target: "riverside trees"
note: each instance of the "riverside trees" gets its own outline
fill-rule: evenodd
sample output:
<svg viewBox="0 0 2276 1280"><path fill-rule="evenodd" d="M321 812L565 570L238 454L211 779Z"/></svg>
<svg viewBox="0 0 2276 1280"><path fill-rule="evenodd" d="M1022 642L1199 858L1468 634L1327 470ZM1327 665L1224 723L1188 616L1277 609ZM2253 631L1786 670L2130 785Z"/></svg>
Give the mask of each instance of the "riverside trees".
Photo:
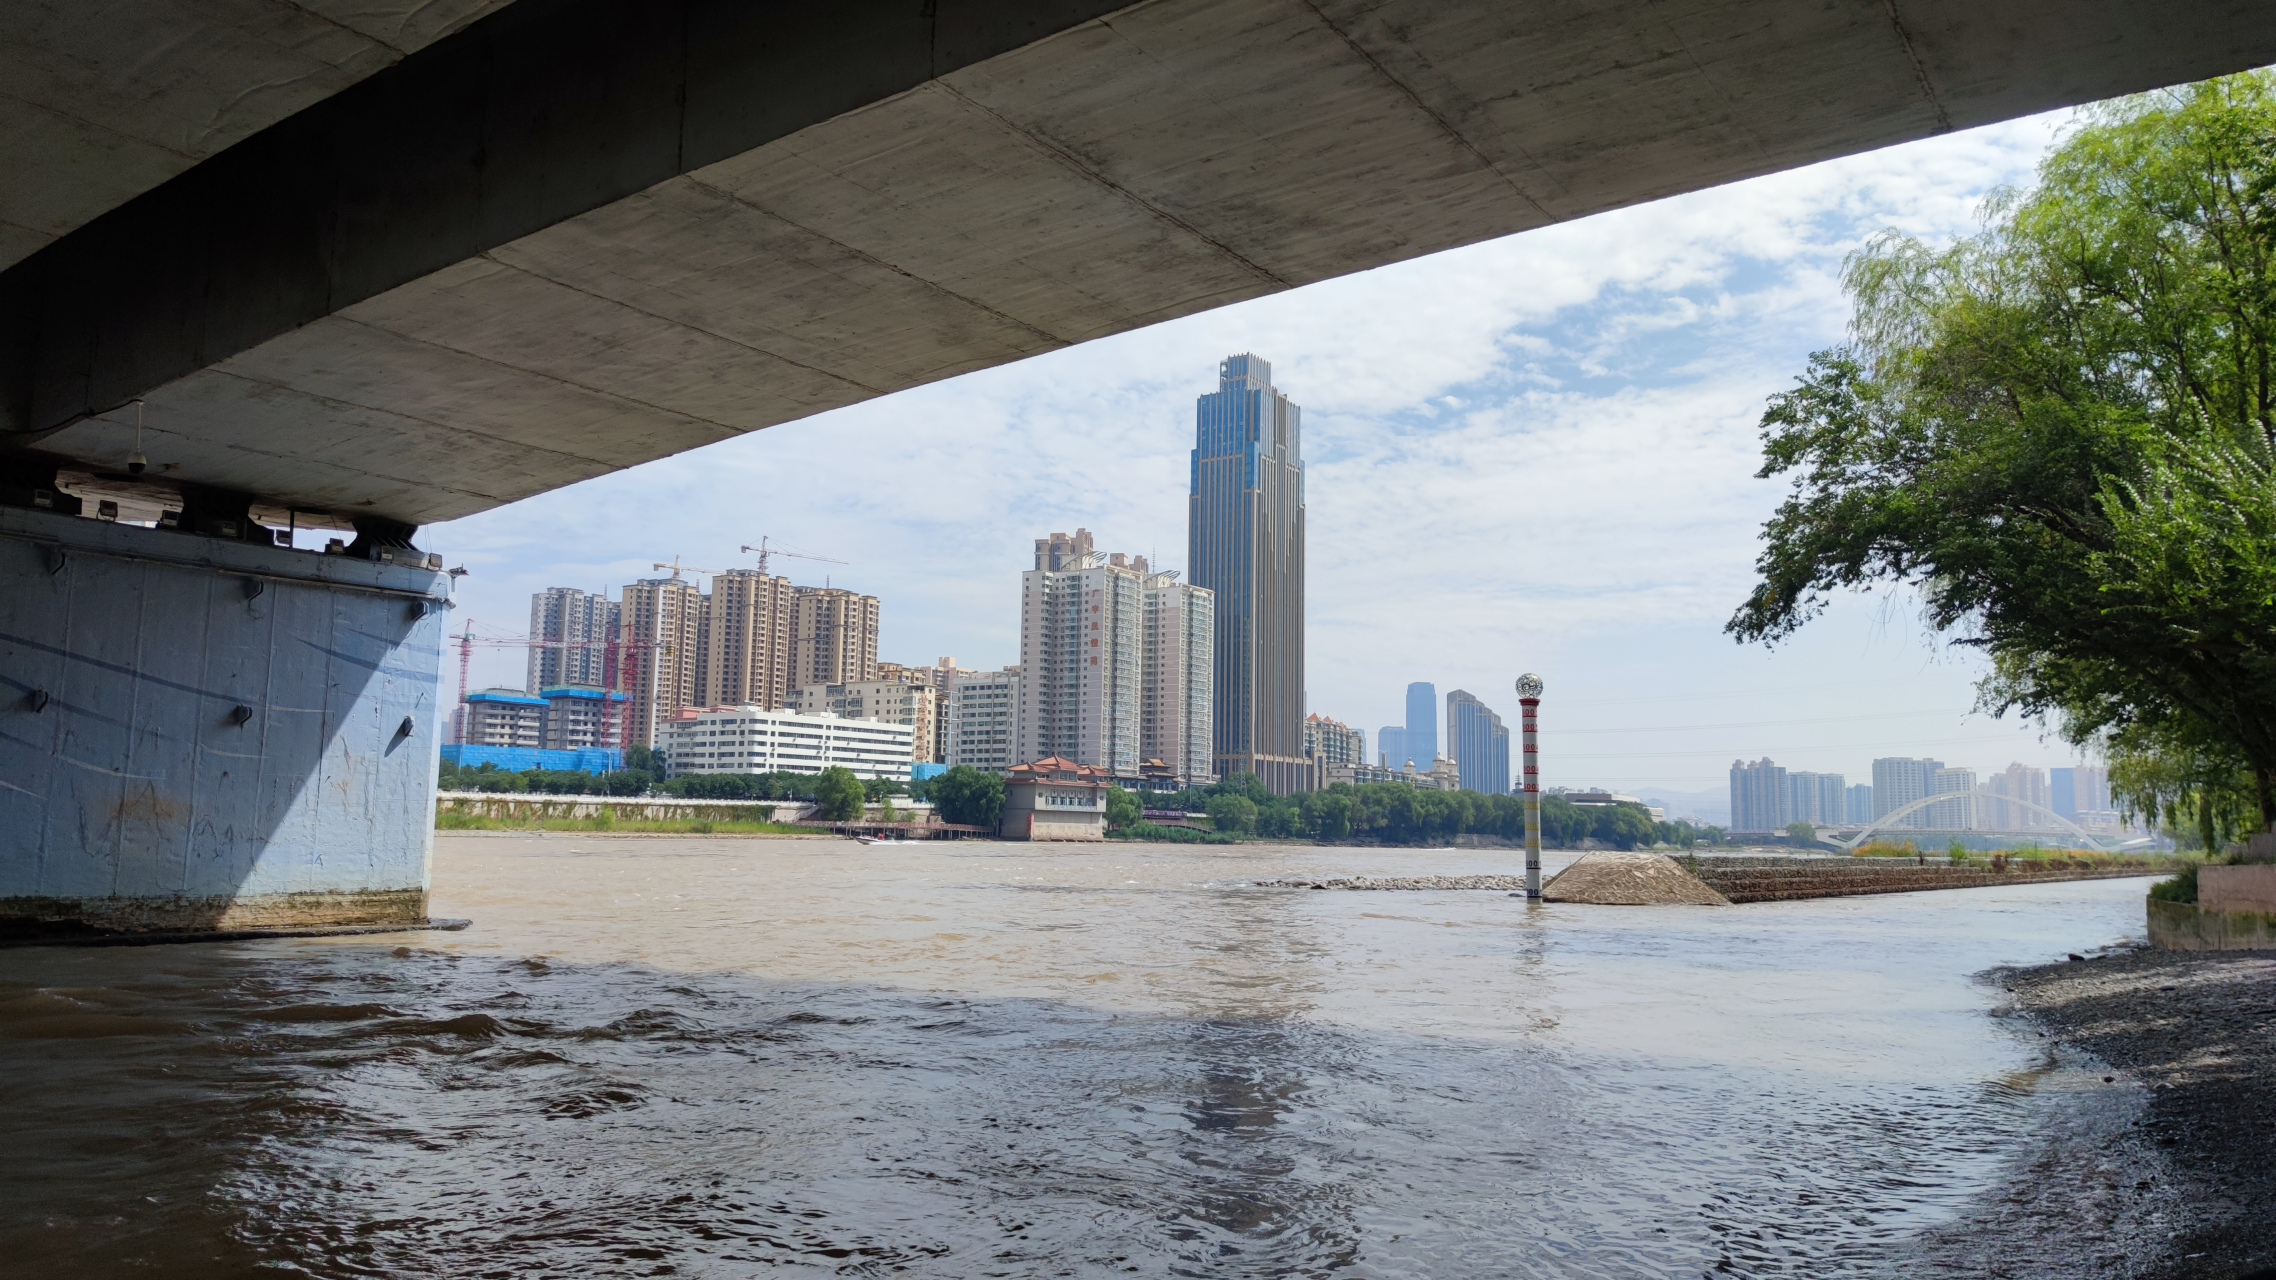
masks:
<svg viewBox="0 0 2276 1280"><path fill-rule="evenodd" d="M1764 417L1765 477L1791 476L1792 494L1765 526L1759 583L1726 628L1741 641L1777 642L1821 612L1831 591L1889 581L1918 587L1931 626L1990 655L1993 671L1978 687L1983 709L2046 717L2072 742L2103 747L2132 807L2168 818L2249 808L2257 828L2276 828L2276 163L2276 79L2254 73L2100 106L2042 162L2035 188L1993 198L1983 233L1941 250L1891 233L1851 257L1844 276L1853 303L1852 342L1815 355L1795 388L1773 398Z"/></svg>
<svg viewBox="0 0 2276 1280"><path fill-rule="evenodd" d="M1254 774L1240 774L1205 787L1147 800L1144 807L1208 813L1217 829L1273 839L1367 840L1403 845L1443 845L1459 835L1480 834L1521 842L1524 836L1524 810L1521 796L1422 790L1401 783L1335 784L1323 791L1288 797L1274 796ZM1641 805L1577 806L1551 793L1542 797L1543 842L1549 847L1572 848L1590 840L1624 850L1666 843L1680 848L1719 841L1722 832L1685 823L1657 823Z"/></svg>

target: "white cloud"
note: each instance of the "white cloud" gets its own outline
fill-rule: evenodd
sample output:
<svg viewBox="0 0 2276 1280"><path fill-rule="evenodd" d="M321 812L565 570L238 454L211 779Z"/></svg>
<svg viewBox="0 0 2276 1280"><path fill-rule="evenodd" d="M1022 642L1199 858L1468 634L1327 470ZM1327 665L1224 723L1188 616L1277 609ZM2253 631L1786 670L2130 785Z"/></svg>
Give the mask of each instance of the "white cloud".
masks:
<svg viewBox="0 0 2276 1280"><path fill-rule="evenodd" d="M495 633L523 630L529 592L551 585L618 586L677 554L707 569L750 563L736 548L763 534L850 565L784 561L801 581L830 577L883 597L888 657L993 664L1013 660L1017 579L1034 536L1084 525L1105 545L1183 563L1192 405L1227 352L1258 351L1306 414L1311 704L1372 731L1397 716L1408 680L1466 686L1496 704L1521 666L1543 670L1605 747L1550 761L1551 780L1708 785L1732 756L1785 752L1795 766L1858 770L1875 754L1936 754L1898 743L1951 741L1947 756L1995 769L2011 758L2059 762L2029 731L1963 720L1970 664L1944 657L1885 609L1849 606L1778 653L1738 649L1718 629L1750 584L1756 530L1780 492L1755 478L1762 400L1790 382L1811 350L1840 341L1847 312L1837 284L1842 257L1885 226L1940 240L1972 230L1985 193L2024 180L2063 120L2045 116L1813 166L1383 268L970 375L662 461L431 530L432 543L472 567L461 611ZM1662 725L1816 719L1842 712L1925 718L1812 724L1674 733ZM519 681L517 658L502 650L480 658L479 680Z"/></svg>

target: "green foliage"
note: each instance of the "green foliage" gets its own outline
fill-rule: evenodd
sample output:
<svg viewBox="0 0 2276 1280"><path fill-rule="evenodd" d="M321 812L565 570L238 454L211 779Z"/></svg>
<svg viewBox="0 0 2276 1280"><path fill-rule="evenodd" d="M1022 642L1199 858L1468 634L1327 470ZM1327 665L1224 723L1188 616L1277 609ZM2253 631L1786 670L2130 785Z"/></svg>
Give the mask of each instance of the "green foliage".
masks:
<svg viewBox="0 0 2276 1280"><path fill-rule="evenodd" d="M1418 790L1403 783L1335 784L1324 791L1276 798L1252 775L1244 774L1183 793L1147 798L1144 807L1208 813L1221 832L1251 834L1271 839L1359 840L1400 845L1444 845L1459 835L1485 835L1519 843L1525 834L1522 796ZM1550 848L1572 848L1589 839L1624 850L1665 844L1680 848L1723 843L1723 829L1682 823L1655 823L1642 807L1631 805L1578 807L1556 795L1543 796L1543 841Z"/></svg>
<svg viewBox="0 0 2276 1280"><path fill-rule="evenodd" d="M1106 823L1111 828L1127 828L1142 820L1142 805L1137 795L1119 788L1109 788L1106 798Z"/></svg>
<svg viewBox="0 0 2276 1280"><path fill-rule="evenodd" d="M929 794L941 819L948 823L993 828L998 824L1005 799L1005 784L1000 775L958 764L929 782Z"/></svg>
<svg viewBox="0 0 2276 1280"><path fill-rule="evenodd" d="M654 786L652 776L643 770L629 769L598 775L575 771L530 770L519 772L503 771L490 762L468 769L442 762L437 779L439 789L488 792L569 795L592 794L630 796L646 795Z"/></svg>
<svg viewBox="0 0 2276 1280"><path fill-rule="evenodd" d="M1139 820L1127 827L1111 833L1116 838L1174 843L1229 844L1239 843L1239 837L1217 832L1205 832L1186 827L1161 826Z"/></svg>
<svg viewBox="0 0 2276 1280"><path fill-rule="evenodd" d="M2184 863L2173 877L2153 885L2148 896L2153 900L2179 903L2194 904L2198 899L2198 883L2199 863L2193 861Z"/></svg>
<svg viewBox="0 0 2276 1280"><path fill-rule="evenodd" d="M777 800L813 799L816 776L790 773L766 773L762 774L690 774L661 783L656 790L667 795L690 799L754 799Z"/></svg>
<svg viewBox="0 0 2276 1280"><path fill-rule="evenodd" d="M1894 581L1920 587L1927 622L1994 659L1978 694L1985 710L2049 717L2074 744L2118 743L2188 780L2134 794L2159 806L2231 786L2215 775L2232 766L2248 774L2259 826L2276 824L2276 333L2276 78L2258 72L2106 105L2043 161L2034 189L1995 200L1985 232L1941 251L1896 235L1883 236L1848 262L1855 344L1816 355L1796 388L1773 399L1764 417L1765 477L1792 476L1793 494L1766 525L1759 583L1727 628L1742 641L1783 639L1823 609L1832 592Z"/></svg>
<svg viewBox="0 0 2276 1280"><path fill-rule="evenodd" d="M867 796L862 781L842 766L823 769L815 778L813 790L819 817L826 821L843 822L861 817Z"/></svg>
<svg viewBox="0 0 2276 1280"><path fill-rule="evenodd" d="M1786 825L1785 832L1791 842L1799 846L1811 846L1817 843L1816 827L1807 821L1797 821Z"/></svg>
<svg viewBox="0 0 2276 1280"><path fill-rule="evenodd" d="M1259 804L1240 794L1222 794L1209 798L1205 809L1217 831L1229 833L1247 833L1256 831L1259 811ZM1272 801L1268 795L1267 804Z"/></svg>

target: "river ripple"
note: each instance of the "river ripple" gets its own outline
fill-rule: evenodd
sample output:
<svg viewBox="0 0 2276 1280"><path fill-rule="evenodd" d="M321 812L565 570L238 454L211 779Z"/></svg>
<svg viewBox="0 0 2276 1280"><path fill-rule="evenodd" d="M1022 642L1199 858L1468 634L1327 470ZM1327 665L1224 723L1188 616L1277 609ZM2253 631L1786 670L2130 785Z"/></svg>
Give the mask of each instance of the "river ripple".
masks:
<svg viewBox="0 0 2276 1280"><path fill-rule="evenodd" d="M164 948L0 952L0 1096L11 1158L0 1171L0 1249L23 1274L741 1277L780 1270L935 1276L1867 1276L1897 1272L1908 1242L1986 1193L2040 1115L2045 1055L1991 1014L1996 994L1970 976L1996 964L2043 962L2138 935L2143 881L2108 881L1712 909L1536 907L1497 893L1260 890L1247 882L1291 875L1506 873L1510 852L958 844L865 848L838 842L458 836L438 839L436 913L474 917L470 932Z"/></svg>

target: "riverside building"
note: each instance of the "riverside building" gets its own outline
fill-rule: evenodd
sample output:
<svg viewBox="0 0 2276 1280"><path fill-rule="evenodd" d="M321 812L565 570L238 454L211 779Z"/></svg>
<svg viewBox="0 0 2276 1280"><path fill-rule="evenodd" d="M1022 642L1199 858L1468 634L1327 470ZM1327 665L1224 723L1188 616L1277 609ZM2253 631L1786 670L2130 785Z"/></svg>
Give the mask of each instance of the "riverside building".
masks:
<svg viewBox="0 0 2276 1280"><path fill-rule="evenodd" d="M736 570L714 575L702 618L695 706L746 705L779 708L786 706L791 685L794 588L788 579L751 570Z"/></svg>
<svg viewBox="0 0 2276 1280"><path fill-rule="evenodd" d="M1941 761L1927 758L1881 758L1872 762L1873 778L1874 822L1882 821L1906 806L1927 797L1936 790L1936 774L1944 767ZM1890 826L1905 829L1925 829L1932 826L1928 809L1920 809L1895 820Z"/></svg>
<svg viewBox="0 0 2276 1280"><path fill-rule="evenodd" d="M959 671L953 676L948 699L948 742L946 763L951 766L963 765L989 772L1003 773L1017 764L1014 745L1021 670L1015 666L996 671Z"/></svg>
<svg viewBox="0 0 2276 1280"><path fill-rule="evenodd" d="M670 775L779 772L812 775L831 767L844 767L859 778L907 782L911 777L913 733L909 726L843 718L829 713L814 715L748 706L683 711L660 727L657 746Z"/></svg>
<svg viewBox="0 0 2276 1280"><path fill-rule="evenodd" d="M911 735L912 762L929 762L936 737L934 718L935 701L931 689L897 680L875 680L841 684L803 686L792 693L790 709L806 715L833 714L842 718L907 726Z"/></svg>
<svg viewBox="0 0 2276 1280"><path fill-rule="evenodd" d="M1741 760L1734 761L1730 768L1731 830L1739 832L1773 832L1781 830L1791 819L1788 815L1790 792L1785 769L1766 758L1751 763Z"/></svg>
<svg viewBox="0 0 2276 1280"><path fill-rule="evenodd" d="M659 726L695 704L705 598L693 582L676 577L643 580L623 587L621 603L622 636L629 644L622 658L629 703L631 745L656 746Z"/></svg>
<svg viewBox="0 0 2276 1280"><path fill-rule="evenodd" d="M1483 794L1510 795L1509 732L1500 717L1473 695L1460 689L1447 694L1446 724L1449 755L1457 767L1461 788Z"/></svg>
<svg viewBox="0 0 2276 1280"><path fill-rule="evenodd" d="M797 587L793 589L791 624L792 629L789 683L795 686L858 683L877 679L881 607L878 598L831 587Z"/></svg>
<svg viewBox="0 0 2276 1280"><path fill-rule="evenodd" d="M619 638L620 606L601 593L589 593L573 588L550 588L532 596L526 689L537 690L567 686L606 686L613 674L608 665L610 643Z"/></svg>
<svg viewBox="0 0 2276 1280"><path fill-rule="evenodd" d="M1215 775L1253 772L1277 795L1310 788L1313 768L1302 749L1305 677L1305 509L1300 408L1273 387L1269 363L1251 353L1222 361L1219 390L1196 398L1196 446L1190 456L1188 580L1215 593L1216 621L1212 755Z"/></svg>
<svg viewBox="0 0 2276 1280"><path fill-rule="evenodd" d="M1037 567L1022 575L1020 657L1013 744L1016 764L1057 757L1124 777L1136 776L1140 760L1146 563L1118 553L1106 558L1089 552L1056 570L1047 567L1044 543L1038 540Z"/></svg>
<svg viewBox="0 0 2276 1280"><path fill-rule="evenodd" d="M1215 651L1215 596L1210 590L1178 581L1175 571L1145 575L1142 597L1140 759L1157 764L1162 775L1183 787L1205 786L1214 779L1212 743Z"/></svg>
<svg viewBox="0 0 2276 1280"><path fill-rule="evenodd" d="M1364 733L1341 722L1315 713L1308 716L1305 722L1304 754L1318 760L1322 766L1363 766L1367 764Z"/></svg>
<svg viewBox="0 0 2276 1280"><path fill-rule="evenodd" d="M470 746L537 749L543 747L547 702L517 689L492 688L469 694L464 701L461 744Z"/></svg>
<svg viewBox="0 0 2276 1280"><path fill-rule="evenodd" d="M538 695L546 705L543 722L542 745L545 750L566 751L616 747L619 726L616 722L628 700L626 694L585 686L546 688Z"/></svg>

